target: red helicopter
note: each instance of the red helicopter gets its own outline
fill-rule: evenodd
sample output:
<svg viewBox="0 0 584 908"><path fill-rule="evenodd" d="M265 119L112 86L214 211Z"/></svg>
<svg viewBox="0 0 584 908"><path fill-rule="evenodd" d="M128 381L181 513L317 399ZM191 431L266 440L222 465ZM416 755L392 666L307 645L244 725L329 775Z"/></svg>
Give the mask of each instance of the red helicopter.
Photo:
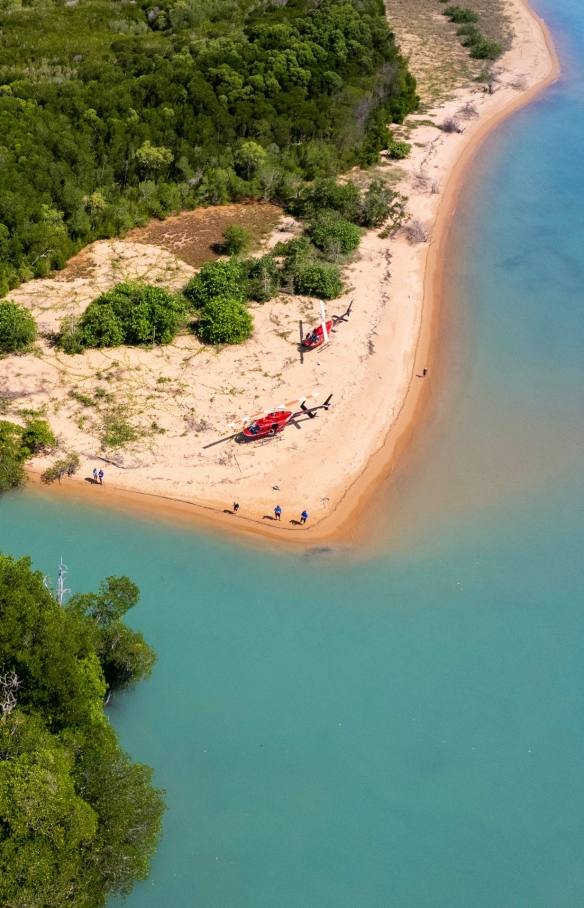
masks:
<svg viewBox="0 0 584 908"><path fill-rule="evenodd" d="M331 320L325 320L324 306L321 302L321 310L323 318L322 323L304 338L301 342L303 348L307 350L315 349L328 341L330 332L340 323L347 320L353 304L352 301L348 308L344 314L339 316L333 316Z"/></svg>
<svg viewBox="0 0 584 908"><path fill-rule="evenodd" d="M303 414L307 414L310 419L316 418L316 411L320 409L329 410L332 393L322 405L306 407L306 400L315 399L318 395L314 394L307 398L301 398L280 406L271 411L263 411L241 420L240 423L246 424L240 434L241 440L251 441L266 438L272 438L281 433L287 425ZM300 409L295 411L287 409L295 405L299 405ZM236 423L232 423L233 428Z"/></svg>

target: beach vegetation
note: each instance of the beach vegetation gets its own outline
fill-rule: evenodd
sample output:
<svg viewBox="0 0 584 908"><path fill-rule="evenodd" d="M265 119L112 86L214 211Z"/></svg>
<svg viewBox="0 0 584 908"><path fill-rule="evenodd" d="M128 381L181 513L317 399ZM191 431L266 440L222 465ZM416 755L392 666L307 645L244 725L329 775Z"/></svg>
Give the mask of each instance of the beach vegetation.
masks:
<svg viewBox="0 0 584 908"><path fill-rule="evenodd" d="M479 21L479 16L476 12L469 8L465 8L451 5L444 9L443 14L449 18L453 22L457 24L470 23L475 23Z"/></svg>
<svg viewBox="0 0 584 908"><path fill-rule="evenodd" d="M229 261L221 261L205 263L198 274L189 280L183 292L190 305L193 309L202 311L211 300L220 297L234 299L243 302L246 298L243 269L240 263L234 258Z"/></svg>
<svg viewBox="0 0 584 908"><path fill-rule="evenodd" d="M24 466L26 461L39 454L50 452L56 446L56 439L48 423L44 420L36 418L29 418L25 426L16 424L6 420L0 420L0 494L11 488L16 488L24 484L26 477Z"/></svg>
<svg viewBox="0 0 584 908"><path fill-rule="evenodd" d="M200 338L204 343L215 344L238 344L249 338L253 332L254 321L253 317L239 299L226 297L217 297L208 301L197 324L197 332Z"/></svg>
<svg viewBox="0 0 584 908"><path fill-rule="evenodd" d="M80 463L79 456L75 453L69 453L63 458L59 459L46 469L41 476L41 481L46 484L51 484L55 481L61 482L61 478L66 475L71 477L78 471Z"/></svg>
<svg viewBox="0 0 584 908"><path fill-rule="evenodd" d="M27 352L37 338L37 327L36 322L30 311L23 306L14 302L6 300L0 300L0 354L6 354Z"/></svg>
<svg viewBox="0 0 584 908"><path fill-rule="evenodd" d="M471 49L470 54L474 59L481 60L495 60L500 56L503 50L503 46L499 42L485 38L481 36L481 40L476 40L470 45Z"/></svg>
<svg viewBox="0 0 584 908"><path fill-rule="evenodd" d="M315 216L309 227L309 233L315 246L327 255L331 255L338 258L339 255L347 255L358 248L361 238L361 229L350 221L343 218L337 211L324 209Z"/></svg>
<svg viewBox="0 0 584 908"><path fill-rule="evenodd" d="M480 18L476 12L469 8L451 5L445 8L442 13L459 26L456 33L461 39L463 46L469 49L471 58L479 60L495 60L500 56L503 50L503 45L498 41L485 37L476 24Z"/></svg>
<svg viewBox="0 0 584 908"><path fill-rule="evenodd" d="M41 572L32 570L30 558L16 560L0 553L0 817L0 900L3 905L49 908L66 905L72 908L103 908L111 898L128 896L136 880L144 880L161 833L164 793L152 785L152 770L132 760L122 749L103 709L109 692L148 676L156 658L139 633L131 631L123 622L124 613L137 601L136 589L127 578L107 578L97 593L73 596L62 608L45 586Z"/></svg>
<svg viewBox="0 0 584 908"><path fill-rule="evenodd" d="M66 318L62 324L57 344L66 352L73 354L89 348L116 347L122 345L167 344L173 341L180 325L185 319L186 303L182 295L172 293L160 287L136 282L125 282L117 285L91 302L79 319Z"/></svg>
<svg viewBox="0 0 584 908"><path fill-rule="evenodd" d="M227 254L231 256L244 254L250 249L252 242L252 235L250 229L237 225L231 225L223 232L224 246Z"/></svg>
<svg viewBox="0 0 584 908"><path fill-rule="evenodd" d="M359 215L359 224L367 228L378 228L387 223L392 227L398 227L405 213L405 206L406 198L390 188L385 180L373 180L362 197Z"/></svg>
<svg viewBox="0 0 584 908"><path fill-rule="evenodd" d="M297 293L302 295L311 296L325 300L338 298L342 293L344 288L340 269L337 265L314 262L300 267L294 277L294 286Z"/></svg>
<svg viewBox="0 0 584 908"><path fill-rule="evenodd" d="M277 294L280 284L280 276L277 263L273 255L268 254L257 258L252 258L242 261L242 271L245 277L247 298L252 301L263 303L269 301Z"/></svg>

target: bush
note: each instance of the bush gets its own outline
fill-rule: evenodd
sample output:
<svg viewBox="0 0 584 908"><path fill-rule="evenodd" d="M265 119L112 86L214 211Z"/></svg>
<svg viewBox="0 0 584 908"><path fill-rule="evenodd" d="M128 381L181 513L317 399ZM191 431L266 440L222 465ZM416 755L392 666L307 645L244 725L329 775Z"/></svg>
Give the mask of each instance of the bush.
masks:
<svg viewBox="0 0 584 908"><path fill-rule="evenodd" d="M400 195L390 188L384 180L372 181L362 199L358 222L361 226L369 228L382 226L391 214L392 204Z"/></svg>
<svg viewBox="0 0 584 908"><path fill-rule="evenodd" d="M226 297L217 297L208 301L198 324L198 333L200 338L204 343L217 344L221 343L232 344L240 343L250 337L253 332L253 318L239 299Z"/></svg>
<svg viewBox="0 0 584 908"><path fill-rule="evenodd" d="M0 301L0 354L5 354L26 351L35 340L37 335L37 328L35 320L31 313L24 307L11 301Z"/></svg>
<svg viewBox="0 0 584 908"><path fill-rule="evenodd" d="M79 330L79 320L77 316L70 315L65 317L61 323L58 338L58 344L59 348L69 355L73 355L82 353L84 348L81 332Z"/></svg>
<svg viewBox="0 0 584 908"><path fill-rule="evenodd" d="M393 140L388 145L387 150L390 158L398 160L406 158L410 153L412 147L409 143L401 141L397 141Z"/></svg>
<svg viewBox="0 0 584 908"><path fill-rule="evenodd" d="M265 255L258 259L249 259L242 262L242 270L246 278L248 299L263 303L273 298L279 287L279 275L277 263L272 255Z"/></svg>
<svg viewBox="0 0 584 908"><path fill-rule="evenodd" d="M26 480L26 475L24 471L20 440L23 428L7 421L1 420L0 425L0 494L10 489L22 485Z"/></svg>
<svg viewBox="0 0 584 908"><path fill-rule="evenodd" d="M358 213L360 204L360 192L357 186L351 181L343 185L337 183L334 178L315 180L313 185L305 189L291 207L293 213L306 219L311 219L319 212L323 210L335 210L344 218L353 221Z"/></svg>
<svg viewBox="0 0 584 908"><path fill-rule="evenodd" d="M323 299L333 299L339 297L343 291L343 285L340 270L337 266L313 263L301 268L295 276L295 288L296 292L303 295L312 296Z"/></svg>
<svg viewBox="0 0 584 908"><path fill-rule="evenodd" d="M449 18L453 22L457 24L468 23L475 23L479 21L479 14L468 8L463 8L456 6L449 6L444 9L443 14Z"/></svg>
<svg viewBox="0 0 584 908"><path fill-rule="evenodd" d="M466 47L470 47L484 39L480 30L473 25L465 25L457 29L457 35L463 39L462 43Z"/></svg>
<svg viewBox="0 0 584 908"><path fill-rule="evenodd" d="M28 422L21 435L21 451L24 459L28 459L40 453L46 453L55 447L56 443L56 439L49 425L45 420L37 419L33 419Z"/></svg>
<svg viewBox="0 0 584 908"><path fill-rule="evenodd" d="M116 347L124 344L133 345L153 343L165 344L171 343L185 314L186 304L182 297L155 286L133 282L120 283L93 301L77 322L71 316L63 320L59 337L59 346L68 353L77 353L86 348Z"/></svg>
<svg viewBox="0 0 584 908"><path fill-rule="evenodd" d="M211 262L203 265L198 275L191 278L184 290L184 295L192 306L197 309L204 309L209 302L218 297L234 299L243 302L246 298L246 291L244 285L244 277L241 266L238 262L234 261L226 262Z"/></svg>
<svg viewBox="0 0 584 908"><path fill-rule="evenodd" d="M462 43L466 47L470 48L470 56L476 59L494 60L501 54L503 49L502 45L495 41L484 38L479 29L472 25L464 25L457 30L457 34L463 39Z"/></svg>
<svg viewBox="0 0 584 908"><path fill-rule="evenodd" d="M252 242L252 234L247 228L236 225L230 225L223 233L224 245L226 250L229 255L239 255L248 251Z"/></svg>
<svg viewBox="0 0 584 908"><path fill-rule="evenodd" d="M315 250L310 241L307 237L301 237L285 242L278 242L275 246L273 251L274 255L285 257L285 263L284 267L288 269L297 267L315 255Z"/></svg>
<svg viewBox="0 0 584 908"><path fill-rule="evenodd" d="M39 419L28 421L27 427L23 427L4 420L0 421L0 494L8 489L22 485L26 479L23 465L25 461L31 458L36 454L54 447L56 440L47 422Z"/></svg>
<svg viewBox="0 0 584 908"><path fill-rule="evenodd" d="M75 338L82 348L91 348L116 347L124 344L125 334L122 319L116 314L114 306L106 302L105 295L94 301L89 305L80 319L79 328Z"/></svg>
<svg viewBox="0 0 584 908"><path fill-rule="evenodd" d="M474 44L473 45L470 54L470 56L476 59L495 60L501 55L503 48L501 44L495 41L483 38Z"/></svg>
<svg viewBox="0 0 584 908"><path fill-rule="evenodd" d="M319 212L310 225L310 231L314 244L325 253L335 255L345 255L355 250L360 243L361 233L356 225L341 217L338 212L331 210Z"/></svg>
<svg viewBox="0 0 584 908"><path fill-rule="evenodd" d="M50 484L56 480L60 483L61 479L64 475L72 476L76 473L79 467L79 456L73 453L68 455L65 459L58 460L41 475L41 480L43 483Z"/></svg>

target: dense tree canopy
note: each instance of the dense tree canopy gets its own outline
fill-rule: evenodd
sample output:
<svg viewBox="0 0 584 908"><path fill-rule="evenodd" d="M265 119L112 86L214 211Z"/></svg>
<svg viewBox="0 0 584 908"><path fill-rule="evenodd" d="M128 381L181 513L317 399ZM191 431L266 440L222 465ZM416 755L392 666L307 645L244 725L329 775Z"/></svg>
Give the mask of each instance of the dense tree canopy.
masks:
<svg viewBox="0 0 584 908"><path fill-rule="evenodd" d="M159 837L161 817L164 807L162 793L151 785L152 773L148 767L133 763L120 747L102 708L108 688L129 684L149 674L155 657L141 637L121 622L124 614L138 599L138 589L126 578L107 578L97 594L76 595L63 609L44 586L41 573L32 571L28 557L16 561L0 554L0 904L18 908L82 908L102 908L110 896L128 894L136 880L145 878ZM125 666L121 674L112 663L117 660Z"/></svg>
<svg viewBox="0 0 584 908"><path fill-rule="evenodd" d="M0 12L2 43L0 50L0 292L5 293L23 279L63 266L68 256L93 238L124 233L129 227L182 208L244 198L294 199L303 180L334 175L357 162L370 163L392 139L384 123L400 120L416 106L415 83L397 49L388 26L382 0L292 0L255 5L249 0L168 0L164 6L150 7L148 0L122 5L111 0L86 0L75 5L57 0L6 1Z"/></svg>

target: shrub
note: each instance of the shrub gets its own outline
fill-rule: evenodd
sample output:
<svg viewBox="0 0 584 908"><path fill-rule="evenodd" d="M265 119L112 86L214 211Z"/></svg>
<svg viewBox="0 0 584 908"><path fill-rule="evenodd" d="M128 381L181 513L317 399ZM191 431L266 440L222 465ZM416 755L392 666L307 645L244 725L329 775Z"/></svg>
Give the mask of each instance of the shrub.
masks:
<svg viewBox="0 0 584 908"><path fill-rule="evenodd" d="M457 35L463 39L462 42L465 47L471 47L475 44L483 40L484 40L482 34L479 29L472 25L465 25L457 29Z"/></svg>
<svg viewBox="0 0 584 908"><path fill-rule="evenodd" d="M82 353L84 348L82 340L82 335L79 329L79 320L77 316L71 315L65 317L61 322L58 340L58 347L68 354L73 355Z"/></svg>
<svg viewBox="0 0 584 908"><path fill-rule="evenodd" d="M503 48L501 44L495 41L485 38L482 34L479 29L472 25L463 25L457 30L457 34L463 39L462 43L466 47L470 48L470 56L476 59L495 60L502 52Z"/></svg>
<svg viewBox="0 0 584 908"><path fill-rule="evenodd" d="M501 44L495 41L483 38L481 40L473 44L470 54L470 56L476 59L492 60L496 59L501 55L503 48Z"/></svg>
<svg viewBox="0 0 584 908"><path fill-rule="evenodd" d="M339 267L334 265L313 263L301 268L295 276L295 291L300 294L325 299L335 299L343 293L343 284Z"/></svg>
<svg viewBox="0 0 584 908"><path fill-rule="evenodd" d="M21 448L21 439L22 427L4 420L0 420L0 494L12 488L22 485L27 478L23 468L23 460Z"/></svg>
<svg viewBox="0 0 584 908"><path fill-rule="evenodd" d="M45 420L37 419L33 419L28 422L21 435L21 452L24 459L28 459L38 454L47 452L54 448L56 444L56 439L49 425Z"/></svg>
<svg viewBox="0 0 584 908"><path fill-rule="evenodd" d="M50 484L56 480L60 483L61 479L64 475L72 476L76 473L79 467L79 456L71 452L65 459L58 460L41 475L41 480L43 483Z"/></svg>
<svg viewBox="0 0 584 908"><path fill-rule="evenodd" d="M244 253L249 250L252 242L252 234L247 228L236 225L230 225L223 233L224 245L226 250L229 255L238 255Z"/></svg>
<svg viewBox="0 0 584 908"><path fill-rule="evenodd" d="M122 321L116 313L114 307L106 301L105 295L90 303L80 319L78 332L76 337L82 348L92 348L115 347L124 344L125 334Z"/></svg>
<svg viewBox="0 0 584 908"><path fill-rule="evenodd" d="M387 150L390 158L400 160L406 158L410 153L412 147L408 142L398 141L392 139L392 140L388 145Z"/></svg>
<svg viewBox="0 0 584 908"><path fill-rule="evenodd" d="M136 345L156 342L164 345L173 341L180 322L185 314L186 304L182 297L155 286L133 282L117 284L112 290L92 301L78 321L70 317L63 320L59 337L59 346L68 353L77 353L86 348L116 347L122 344Z"/></svg>
<svg viewBox="0 0 584 908"><path fill-rule="evenodd" d="M336 210L340 215L348 220L354 220L359 210L360 200L360 192L357 186L351 181L343 185L337 183L334 178L315 180L312 186L305 188L292 206L293 213L307 219L313 218L320 210Z"/></svg>
<svg viewBox="0 0 584 908"><path fill-rule="evenodd" d="M31 458L36 454L54 447L56 440L47 422L39 419L29 420L26 428L4 420L0 422L0 494L8 489L22 485L26 479L23 465L25 461Z"/></svg>
<svg viewBox="0 0 584 908"><path fill-rule="evenodd" d="M35 340L37 335L37 328L35 320L31 313L24 307L11 301L0 301L0 354L3 354L26 351Z"/></svg>
<svg viewBox="0 0 584 908"><path fill-rule="evenodd" d="M246 278L248 299L263 303L268 301L277 293L279 286L279 273L277 264L272 255L266 255L256 259L252 258L242 262L242 270Z"/></svg>
<svg viewBox="0 0 584 908"><path fill-rule="evenodd" d="M285 259L285 268L294 268L305 262L315 254L315 250L310 241L307 237L299 237L286 242L278 242L274 248L273 253L278 256L283 256Z"/></svg>
<svg viewBox="0 0 584 908"><path fill-rule="evenodd" d="M468 8L463 8L456 6L449 6L444 9L443 14L449 18L453 22L457 24L468 23L475 23L479 21L479 14Z"/></svg>
<svg viewBox="0 0 584 908"><path fill-rule="evenodd" d="M341 254L345 255L355 250L360 243L361 233L356 225L340 216L338 212L331 210L319 212L310 225L310 233L315 245L327 254L337 255Z"/></svg>
<svg viewBox="0 0 584 908"><path fill-rule="evenodd" d="M198 333L201 340L206 343L217 344L221 343L232 344L240 343L250 337L253 331L253 318L239 299L226 297L217 297L208 301L198 324Z"/></svg>
<svg viewBox="0 0 584 908"><path fill-rule="evenodd" d="M185 314L186 305L181 295L170 293L162 288L149 285L138 285L127 283L114 288L117 296L126 295L131 302L132 308L130 319L126 324L126 344L145 344L149 343L168 344L174 340L180 323ZM121 312L126 301L120 301Z"/></svg>
<svg viewBox="0 0 584 908"><path fill-rule="evenodd" d="M384 180L378 180L371 183L361 200L361 207L359 215L358 222L361 226L369 228L382 226L389 217L391 212L391 205L398 196L398 193L391 189Z"/></svg>
<svg viewBox="0 0 584 908"><path fill-rule="evenodd" d="M216 262L205 263L198 274L191 278L184 290L184 295L192 306L198 309L204 309L211 300L218 297L235 299L243 302L246 297L242 268L238 262L234 261Z"/></svg>

